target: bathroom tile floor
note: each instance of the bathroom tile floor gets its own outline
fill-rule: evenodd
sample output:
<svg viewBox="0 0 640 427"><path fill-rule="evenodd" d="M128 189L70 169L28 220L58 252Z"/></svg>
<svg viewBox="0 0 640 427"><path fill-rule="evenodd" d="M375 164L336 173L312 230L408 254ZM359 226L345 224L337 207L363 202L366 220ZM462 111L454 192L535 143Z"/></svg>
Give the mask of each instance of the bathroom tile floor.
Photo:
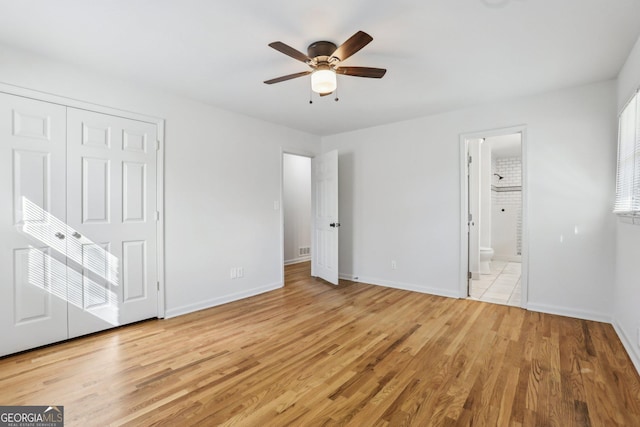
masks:
<svg viewBox="0 0 640 427"><path fill-rule="evenodd" d="M481 275L480 280L472 280L470 292L470 298L482 301L506 305L516 306L520 306L521 302L521 263L517 262L497 261L492 261L490 265L491 269L491 273L486 275Z"/></svg>

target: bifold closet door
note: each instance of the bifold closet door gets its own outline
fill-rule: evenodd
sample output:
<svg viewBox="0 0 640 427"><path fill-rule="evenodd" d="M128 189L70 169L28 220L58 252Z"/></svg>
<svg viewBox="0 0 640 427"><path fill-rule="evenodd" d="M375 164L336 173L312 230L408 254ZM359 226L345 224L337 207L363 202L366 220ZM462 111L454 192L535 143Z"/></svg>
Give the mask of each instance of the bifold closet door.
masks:
<svg viewBox="0 0 640 427"><path fill-rule="evenodd" d="M66 107L6 94L0 92L0 336L0 356L67 339L66 228L65 166L66 158Z"/></svg>
<svg viewBox="0 0 640 427"><path fill-rule="evenodd" d="M69 269L68 280L69 306L68 311L69 336L73 337L157 316L156 201L156 180L157 130L154 124L72 108L67 109L67 209L68 235L67 250Z"/></svg>
<svg viewBox="0 0 640 427"><path fill-rule="evenodd" d="M0 93L0 337L0 356L157 316L156 157L157 128L155 124L92 112L17 96Z"/></svg>

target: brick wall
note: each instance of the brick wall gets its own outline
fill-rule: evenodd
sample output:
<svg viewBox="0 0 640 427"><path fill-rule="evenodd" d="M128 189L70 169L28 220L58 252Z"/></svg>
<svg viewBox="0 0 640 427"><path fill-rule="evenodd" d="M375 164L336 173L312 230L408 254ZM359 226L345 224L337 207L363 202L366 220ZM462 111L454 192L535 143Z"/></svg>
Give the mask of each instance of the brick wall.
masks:
<svg viewBox="0 0 640 427"><path fill-rule="evenodd" d="M517 255L521 255L522 239L522 197L521 186L522 170L521 159L518 157L510 157L508 158L502 158L492 159L492 174L499 174L504 178L500 180L497 176L493 175L492 184L492 205L507 210L515 209L516 221L516 227L514 231L515 249ZM493 218L493 222L501 220L499 215Z"/></svg>

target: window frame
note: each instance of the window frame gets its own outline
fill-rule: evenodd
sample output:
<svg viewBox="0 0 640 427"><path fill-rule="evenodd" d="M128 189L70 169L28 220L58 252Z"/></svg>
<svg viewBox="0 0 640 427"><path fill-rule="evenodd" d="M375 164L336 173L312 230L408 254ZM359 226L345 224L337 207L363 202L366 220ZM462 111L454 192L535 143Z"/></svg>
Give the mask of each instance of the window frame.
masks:
<svg viewBox="0 0 640 427"><path fill-rule="evenodd" d="M618 147L616 167L616 174L615 197L613 212L620 217L630 219L635 223L640 223L640 88L638 88L623 107L618 116Z"/></svg>

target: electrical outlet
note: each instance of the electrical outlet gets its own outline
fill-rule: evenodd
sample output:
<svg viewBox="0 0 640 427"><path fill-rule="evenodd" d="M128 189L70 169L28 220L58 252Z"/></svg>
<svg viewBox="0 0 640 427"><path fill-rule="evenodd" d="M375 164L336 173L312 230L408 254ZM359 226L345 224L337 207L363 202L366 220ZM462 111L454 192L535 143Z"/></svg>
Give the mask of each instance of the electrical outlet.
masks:
<svg viewBox="0 0 640 427"><path fill-rule="evenodd" d="M230 271L230 275L231 279L236 279L244 277L244 268L242 267L232 267Z"/></svg>
<svg viewBox="0 0 640 427"><path fill-rule="evenodd" d="M391 267L393 270L397 269L397 264L395 260L392 260L391 263Z"/></svg>

